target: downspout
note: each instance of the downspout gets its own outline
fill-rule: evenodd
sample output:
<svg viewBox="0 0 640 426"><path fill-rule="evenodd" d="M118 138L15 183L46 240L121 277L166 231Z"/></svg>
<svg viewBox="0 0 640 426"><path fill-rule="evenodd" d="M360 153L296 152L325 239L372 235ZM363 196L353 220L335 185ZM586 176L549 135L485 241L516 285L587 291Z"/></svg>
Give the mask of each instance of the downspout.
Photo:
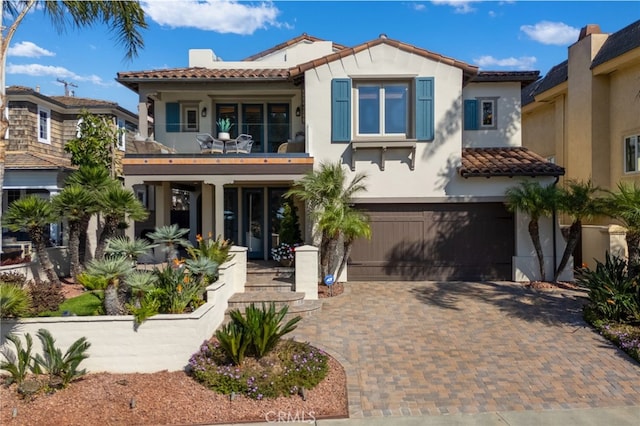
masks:
<svg viewBox="0 0 640 426"><path fill-rule="evenodd" d="M555 203L554 204L552 214L552 227L553 249L553 276L555 276L557 267L557 252L556 231L557 213ZM551 186L555 186L559 183L560 176L556 176L555 180Z"/></svg>

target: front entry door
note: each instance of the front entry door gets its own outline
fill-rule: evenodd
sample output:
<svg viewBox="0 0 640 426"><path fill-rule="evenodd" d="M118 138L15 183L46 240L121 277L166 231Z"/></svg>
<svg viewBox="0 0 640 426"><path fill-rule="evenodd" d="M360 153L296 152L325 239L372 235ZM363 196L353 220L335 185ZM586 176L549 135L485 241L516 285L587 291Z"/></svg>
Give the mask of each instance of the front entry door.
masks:
<svg viewBox="0 0 640 426"><path fill-rule="evenodd" d="M244 203L243 207L245 221L244 226L244 244L248 249L247 257L254 259L261 259L264 255L264 239L265 235L264 228L264 191L260 188L254 189L243 189L243 196Z"/></svg>

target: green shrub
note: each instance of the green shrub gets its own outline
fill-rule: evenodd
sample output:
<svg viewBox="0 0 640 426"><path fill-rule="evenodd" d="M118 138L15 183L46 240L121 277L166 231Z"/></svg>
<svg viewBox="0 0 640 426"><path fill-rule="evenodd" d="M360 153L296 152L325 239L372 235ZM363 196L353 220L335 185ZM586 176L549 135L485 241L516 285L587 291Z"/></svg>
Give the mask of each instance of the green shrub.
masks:
<svg viewBox="0 0 640 426"><path fill-rule="evenodd" d="M297 324L301 319L300 315L294 318L282 325L284 318L288 311L288 306L285 305L280 311L276 311L275 304L271 303L268 309L263 302L261 309L252 304L246 307L244 317L239 310L230 311L230 316L233 322L238 323L248 336L249 343L248 346L249 353L259 359L263 357L274 348L282 336L289 333L295 329Z"/></svg>
<svg viewBox="0 0 640 426"><path fill-rule="evenodd" d="M601 319L609 321L622 322L636 319L640 319L640 290L637 278L628 275L626 259L610 255L607 251L605 263L597 262L596 270L585 269L581 270L576 280L578 284L588 289L590 307Z"/></svg>
<svg viewBox="0 0 640 426"><path fill-rule="evenodd" d="M220 237L214 240L210 234L208 238L204 238L198 234L196 238L198 243L197 247L187 247L187 251L193 259L206 258L210 259L218 265L221 265L231 259L233 255L228 255L231 248L231 244L230 240L225 240Z"/></svg>
<svg viewBox="0 0 640 426"><path fill-rule="evenodd" d="M70 382L75 380L86 374L86 369L79 370L78 367L81 362L88 357L87 351L91 345L84 336L73 343L63 355L61 350L55 347L55 340L48 330L42 328L36 333L42 344L43 350L43 355L37 354L34 358L34 374L48 373L51 379L57 379L61 380L60 387L66 387Z"/></svg>
<svg viewBox="0 0 640 426"><path fill-rule="evenodd" d="M29 313L31 302L29 293L25 290L16 285L12 284L0 283L0 318L12 318L25 316Z"/></svg>
<svg viewBox="0 0 640 426"><path fill-rule="evenodd" d="M25 336L26 342L26 347L23 348L21 340L17 335L11 334L7 335L6 339L11 342L15 348L15 353L8 350L3 351L3 354L6 360L0 362L0 370L4 370L11 374L7 384L15 383L19 385L23 382L27 375L28 371L32 369L32 359L31 355L33 343L31 336L27 333Z"/></svg>
<svg viewBox="0 0 640 426"><path fill-rule="evenodd" d="M238 365L243 364L247 349L251 341L250 335L244 327L235 321L232 321L216 331L216 336L220 345L224 352L234 365Z"/></svg>

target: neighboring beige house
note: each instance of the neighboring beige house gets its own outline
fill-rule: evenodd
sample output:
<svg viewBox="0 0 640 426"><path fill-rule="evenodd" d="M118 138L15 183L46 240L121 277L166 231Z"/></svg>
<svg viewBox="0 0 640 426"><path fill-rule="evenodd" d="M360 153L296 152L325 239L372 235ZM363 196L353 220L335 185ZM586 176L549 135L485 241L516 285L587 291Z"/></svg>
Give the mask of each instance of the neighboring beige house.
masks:
<svg viewBox="0 0 640 426"><path fill-rule="evenodd" d="M177 152L168 154L128 154L124 158L125 185L142 193L152 213L150 220L129 229L137 237L155 226L176 223L190 228L192 241L197 233L221 235L247 247L249 258L268 259L271 248L277 243L282 196L295 181L324 162L342 161L350 179L357 172L367 173L367 190L352 201L372 217L373 239L357 241L348 266L349 280L474 279L537 280L537 263L527 229L527 217L505 210L504 192L524 179L553 184L565 171L521 145L520 103L522 87L539 79L538 71L491 72L427 50L382 36L351 48L304 34L242 61L224 62L208 49L189 50L189 66L185 68L119 72L116 80L138 94L140 122L153 118L152 129L141 129L141 138L160 143ZM542 223L548 278L552 275L554 234L560 258L562 240L549 220ZM221 117L232 120L231 144L219 140L203 152L196 137L219 139L216 123ZM240 133L253 136L250 151L238 152L233 141ZM312 224L300 205L305 242L312 242Z"/></svg>
<svg viewBox="0 0 640 426"><path fill-rule="evenodd" d="M595 185L607 190L616 190L619 182L640 183L640 20L612 34L603 34L597 25L587 25L581 31L578 41L568 48L568 59L552 68L547 75L524 89L522 99L522 143L527 147L565 168L565 179L586 180L591 179ZM625 251L623 234L618 226L595 227L586 225L583 229L582 261L591 267L595 266L594 258L603 259L605 249L619 253Z"/></svg>
<svg viewBox="0 0 640 426"><path fill-rule="evenodd" d="M96 115L103 115L111 118L115 126L127 130L120 133L118 144L118 153L121 158L128 144L132 144L133 136L137 130L138 119L136 115L112 102L76 97L68 93L64 96L45 96L36 89L19 86L9 86L6 91L8 103L9 131L6 152L5 172L3 184L3 210L7 208L11 202L29 194L38 194L46 198L56 195L63 188L65 179L74 169L70 161L70 155L64 151L65 142L77 136L78 117L83 108ZM63 244L62 237L63 231L60 224L52 224L49 235L52 245ZM14 240L20 241L28 239L23 233L14 233L2 228L2 239L10 243Z"/></svg>

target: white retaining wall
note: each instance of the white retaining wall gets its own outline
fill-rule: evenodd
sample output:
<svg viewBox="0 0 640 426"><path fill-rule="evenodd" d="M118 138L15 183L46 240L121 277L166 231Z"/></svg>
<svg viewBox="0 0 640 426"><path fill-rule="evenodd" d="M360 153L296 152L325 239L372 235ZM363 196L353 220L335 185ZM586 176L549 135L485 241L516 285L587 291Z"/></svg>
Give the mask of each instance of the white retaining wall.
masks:
<svg viewBox="0 0 640 426"><path fill-rule="evenodd" d="M185 314L161 314L148 319L136 329L134 325L133 316L111 316L30 318L17 320L3 320L0 326L0 351L13 350L13 344L7 341L5 336L10 333L22 336L28 332L34 340L34 351L41 352L40 343L36 336L37 331L42 328L47 329L56 340L56 346L64 352L76 340L85 336L90 343L89 358L81 363L80 367L92 372L130 373L135 372L145 373L165 370L172 371L182 370L187 364L190 356L198 350L202 342L210 338L223 320L228 304L228 300L236 291L243 291L246 278L246 248L234 246L230 252L234 255L233 259L219 268L220 276L219 280L207 288L207 302L193 313ZM245 273L244 278L240 274L243 269Z"/></svg>

